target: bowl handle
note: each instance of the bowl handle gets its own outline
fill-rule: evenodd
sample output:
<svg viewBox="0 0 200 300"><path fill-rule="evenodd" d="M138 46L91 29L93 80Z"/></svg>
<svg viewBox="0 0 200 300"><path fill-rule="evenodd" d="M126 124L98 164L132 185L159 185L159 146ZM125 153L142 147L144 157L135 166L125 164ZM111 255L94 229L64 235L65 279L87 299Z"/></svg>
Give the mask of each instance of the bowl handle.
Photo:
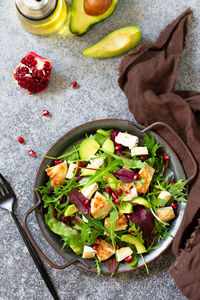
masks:
<svg viewBox="0 0 200 300"><path fill-rule="evenodd" d="M184 142L182 139L171 126L166 123L162 122L155 122L142 130L140 131L145 132L152 129L156 127L164 127L170 131L180 143L184 148L189 156L192 162L194 170L193 174L188 178L188 182L190 182L197 176L198 170L198 166L196 161L191 151L188 147Z"/></svg>
<svg viewBox="0 0 200 300"><path fill-rule="evenodd" d="M57 265L52 262L42 251L36 243L32 235L29 230L27 221L28 217L35 209L39 208L42 202L41 199L40 195L38 191L35 192L38 201L35 205L26 212L23 219L23 223L24 229L32 245L37 253L52 267L56 269L64 269L77 262L79 262L83 264L85 268L90 268L90 266L80 258L78 256L76 260L69 261L64 257L62 256L64 259L68 261L68 263L63 265Z"/></svg>

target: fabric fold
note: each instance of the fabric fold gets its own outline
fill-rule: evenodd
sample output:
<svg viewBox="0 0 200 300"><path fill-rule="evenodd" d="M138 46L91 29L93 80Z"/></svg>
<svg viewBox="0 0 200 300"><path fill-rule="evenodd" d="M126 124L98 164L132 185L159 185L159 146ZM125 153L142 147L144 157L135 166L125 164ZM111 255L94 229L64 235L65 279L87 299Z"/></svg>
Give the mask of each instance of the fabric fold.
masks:
<svg viewBox="0 0 200 300"><path fill-rule="evenodd" d="M192 9L188 9L165 29L160 35L157 41L153 44L146 43L128 53L122 60L119 69L119 85L126 95L128 99L129 108L138 122L146 126L158 121L164 121L174 128L179 135L189 147L200 167L200 93L193 91L175 91L175 85L179 65L186 42L187 27L192 18ZM200 285L200 261L197 263L200 247L200 238L198 228L195 232L195 227L200 219L200 177L198 173L197 178L193 181L190 187L189 196L182 223L174 239L172 249L177 259L174 264L170 268L169 272L175 280L180 291L187 297L192 300L200 299L200 289L196 287ZM192 175L193 169L190 159L186 152L177 140L165 129L161 129L155 130L172 146L181 162L188 177ZM191 251L189 253L186 247L189 238ZM190 242L195 240L194 235L199 237L196 243ZM180 275L184 272L185 276Z"/></svg>

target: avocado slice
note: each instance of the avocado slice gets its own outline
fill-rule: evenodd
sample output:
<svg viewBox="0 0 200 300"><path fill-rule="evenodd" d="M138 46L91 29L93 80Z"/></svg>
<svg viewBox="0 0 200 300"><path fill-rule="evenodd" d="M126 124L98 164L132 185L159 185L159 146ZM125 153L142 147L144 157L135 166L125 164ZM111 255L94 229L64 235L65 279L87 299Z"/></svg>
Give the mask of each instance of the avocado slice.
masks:
<svg viewBox="0 0 200 300"><path fill-rule="evenodd" d="M113 57L121 55L131 50L132 49L140 42L141 38L141 33L140 29L136 26L128 26L114 31L109 34L103 39L101 40L97 43L90 47L83 50L83 54L86 56L96 58L102 58Z"/></svg>
<svg viewBox="0 0 200 300"><path fill-rule="evenodd" d="M128 214L133 213L133 208L132 204L128 202L122 201L120 204L119 211L124 214Z"/></svg>
<svg viewBox="0 0 200 300"><path fill-rule="evenodd" d="M82 247L81 247L74 245L70 245L70 248L78 255L82 254L83 250Z"/></svg>
<svg viewBox="0 0 200 300"><path fill-rule="evenodd" d="M134 205L142 205L148 208L152 208L152 206L145 198L141 197L135 197L135 199L134 197L132 201L131 199L131 203Z"/></svg>
<svg viewBox="0 0 200 300"><path fill-rule="evenodd" d="M65 211L64 214L65 218L66 217L70 216L77 212L78 210L74 204L70 205L69 205Z"/></svg>
<svg viewBox="0 0 200 300"><path fill-rule="evenodd" d="M114 150L114 144L112 140L108 138L104 143L102 146L102 150L103 149L112 153L114 153L115 148Z"/></svg>
<svg viewBox="0 0 200 300"><path fill-rule="evenodd" d="M138 254L146 252L146 248L145 247L138 238L135 237L130 234L126 234L128 235L122 235L122 238L121 236L122 241L126 242L135 246L137 250L137 252Z"/></svg>
<svg viewBox="0 0 200 300"><path fill-rule="evenodd" d="M91 156L95 155L98 150L100 147L99 143L93 139L91 138L87 138L83 140L80 146L79 151L81 160L86 161L88 161L89 160Z"/></svg>
<svg viewBox="0 0 200 300"><path fill-rule="evenodd" d="M113 174L107 173L103 176L103 179L108 183L111 188L111 189L115 191L117 189L118 183L116 178Z"/></svg>
<svg viewBox="0 0 200 300"><path fill-rule="evenodd" d="M71 32L79 36L83 35L84 34L89 30L91 26L102 21L110 16L114 11L119 0L113 0L107 10L102 13L102 14L98 15L94 15L88 14L87 10L84 9L85 0L72 0L72 1L70 9L70 13L69 28Z"/></svg>
<svg viewBox="0 0 200 300"><path fill-rule="evenodd" d="M95 174L96 170L84 169L83 169L81 173L81 176L91 176ZM87 167L89 168L93 168L95 167L91 164L88 164Z"/></svg>

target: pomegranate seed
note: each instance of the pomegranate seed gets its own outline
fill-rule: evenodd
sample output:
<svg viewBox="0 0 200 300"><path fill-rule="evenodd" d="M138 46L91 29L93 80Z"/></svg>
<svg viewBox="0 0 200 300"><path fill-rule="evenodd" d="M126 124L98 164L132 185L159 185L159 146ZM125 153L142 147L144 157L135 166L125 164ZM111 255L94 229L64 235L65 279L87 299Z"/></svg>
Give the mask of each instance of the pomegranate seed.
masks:
<svg viewBox="0 0 200 300"><path fill-rule="evenodd" d="M127 263L131 263L132 261L132 256L129 256L125 258L125 262Z"/></svg>
<svg viewBox="0 0 200 300"><path fill-rule="evenodd" d="M68 218L67 217L63 217L60 219L64 222L68 222Z"/></svg>
<svg viewBox="0 0 200 300"><path fill-rule="evenodd" d="M147 155L143 155L139 157L141 158L140 159L144 161L148 159Z"/></svg>
<svg viewBox="0 0 200 300"><path fill-rule="evenodd" d="M155 236L159 233L158 232L157 230L153 232L153 236Z"/></svg>
<svg viewBox="0 0 200 300"><path fill-rule="evenodd" d="M29 156L34 157L36 157L36 153L32 150L29 150L28 152Z"/></svg>
<svg viewBox="0 0 200 300"><path fill-rule="evenodd" d="M112 201L116 204L119 204L120 202L120 200L118 199L114 199L114 201Z"/></svg>
<svg viewBox="0 0 200 300"><path fill-rule="evenodd" d="M71 88L76 88L77 84L76 80L75 82L74 80L71 85Z"/></svg>
<svg viewBox="0 0 200 300"><path fill-rule="evenodd" d="M18 138L18 142L22 144L24 143L24 139L20 136Z"/></svg>
<svg viewBox="0 0 200 300"><path fill-rule="evenodd" d="M122 195L123 191L121 188L118 188L117 187L116 192L118 195Z"/></svg>
<svg viewBox="0 0 200 300"><path fill-rule="evenodd" d="M130 229L129 228L128 233L133 234L134 232L134 231Z"/></svg>
<svg viewBox="0 0 200 300"><path fill-rule="evenodd" d="M81 161L80 160L78 166L81 167L85 166L83 165L85 164Z"/></svg>
<svg viewBox="0 0 200 300"><path fill-rule="evenodd" d="M115 150L120 150L124 148L124 146L119 144L118 143L115 147Z"/></svg>
<svg viewBox="0 0 200 300"><path fill-rule="evenodd" d="M51 113L47 110L43 110L42 114L43 116L47 116Z"/></svg>
<svg viewBox="0 0 200 300"><path fill-rule="evenodd" d="M133 177L133 178L135 181L139 179L140 175L141 174L136 173Z"/></svg>
<svg viewBox="0 0 200 300"><path fill-rule="evenodd" d="M53 213L53 215L56 219L57 217L57 211L54 210Z"/></svg>
<svg viewBox="0 0 200 300"><path fill-rule="evenodd" d="M172 208L176 210L178 208L178 204L174 202L171 203Z"/></svg>
<svg viewBox="0 0 200 300"><path fill-rule="evenodd" d="M105 191L107 194L111 194L112 192L111 188L109 187L108 188L107 187Z"/></svg>
<svg viewBox="0 0 200 300"><path fill-rule="evenodd" d="M169 160L169 156L165 155L163 155L163 161L165 161Z"/></svg>
<svg viewBox="0 0 200 300"><path fill-rule="evenodd" d="M115 246L117 251L119 249L119 245L117 244Z"/></svg>
<svg viewBox="0 0 200 300"><path fill-rule="evenodd" d="M98 246L98 244L93 244L93 247L91 247L95 250L97 250Z"/></svg>
<svg viewBox="0 0 200 300"><path fill-rule="evenodd" d="M148 242L151 246L153 242L153 240L151 239L149 239Z"/></svg>
<svg viewBox="0 0 200 300"><path fill-rule="evenodd" d="M98 236L96 239L97 244L98 242L99 244L101 240Z"/></svg>
<svg viewBox="0 0 200 300"><path fill-rule="evenodd" d="M175 181L173 180L170 181L171 184L175 184Z"/></svg>
<svg viewBox="0 0 200 300"><path fill-rule="evenodd" d="M130 194L131 193L131 189L127 189L126 192L126 194Z"/></svg>
<svg viewBox="0 0 200 300"><path fill-rule="evenodd" d="M58 165L58 164L62 163L62 160L55 160L54 163L54 165Z"/></svg>
<svg viewBox="0 0 200 300"><path fill-rule="evenodd" d="M111 195L113 199L117 199L117 196L114 191L113 193L112 191Z"/></svg>
<svg viewBox="0 0 200 300"><path fill-rule="evenodd" d="M89 198L88 200L87 198L84 202L85 207L86 206L89 206L90 202Z"/></svg>
<svg viewBox="0 0 200 300"><path fill-rule="evenodd" d="M78 167L77 171L76 172L77 176L81 171L81 168ZM76 168L73 169L76 170Z"/></svg>

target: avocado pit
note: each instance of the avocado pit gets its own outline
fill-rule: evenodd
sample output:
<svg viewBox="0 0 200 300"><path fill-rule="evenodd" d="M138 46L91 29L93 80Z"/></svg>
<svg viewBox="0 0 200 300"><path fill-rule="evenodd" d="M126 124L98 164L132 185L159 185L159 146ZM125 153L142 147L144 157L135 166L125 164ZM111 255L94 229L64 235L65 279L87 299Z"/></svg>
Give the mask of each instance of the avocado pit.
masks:
<svg viewBox="0 0 200 300"><path fill-rule="evenodd" d="M112 0L84 0L84 9L86 14L92 16L97 16L101 15L108 10L112 3Z"/></svg>

